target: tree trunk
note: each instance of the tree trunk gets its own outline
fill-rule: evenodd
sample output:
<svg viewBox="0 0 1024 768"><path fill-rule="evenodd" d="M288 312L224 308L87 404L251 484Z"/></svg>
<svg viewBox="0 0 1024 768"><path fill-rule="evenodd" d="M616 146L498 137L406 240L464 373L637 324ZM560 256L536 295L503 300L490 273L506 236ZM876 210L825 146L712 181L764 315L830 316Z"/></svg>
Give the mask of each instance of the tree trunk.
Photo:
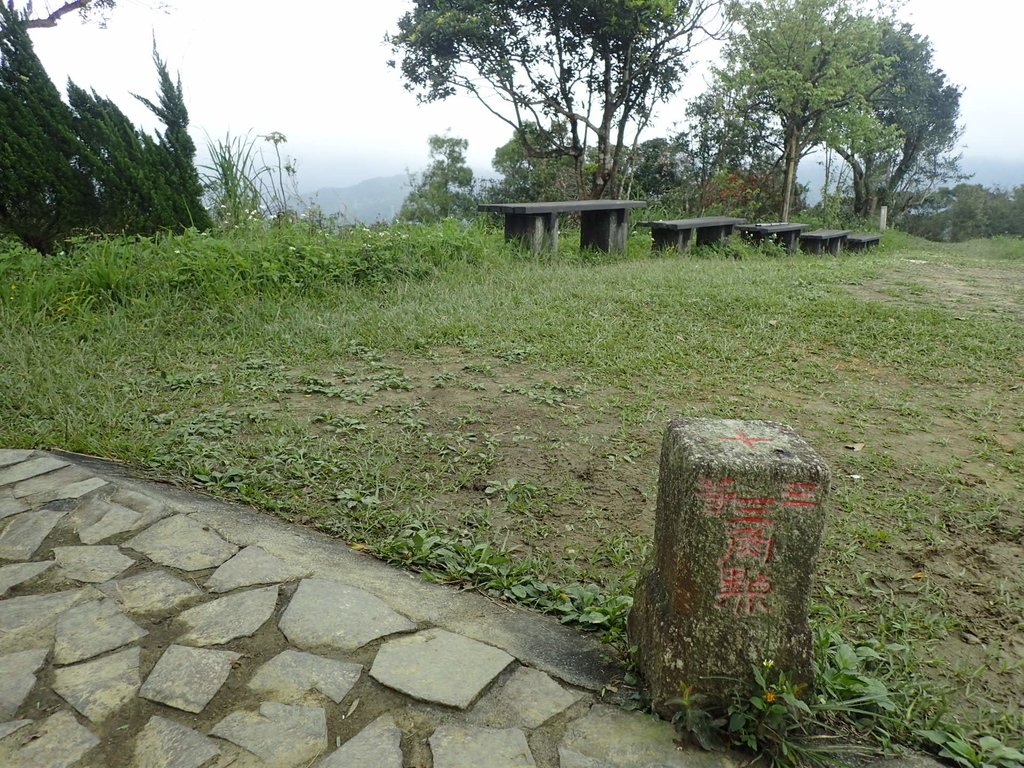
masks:
<svg viewBox="0 0 1024 768"><path fill-rule="evenodd" d="M788 127L785 145L785 173L781 221L788 223L792 205L792 197L798 167L800 130L797 126Z"/></svg>

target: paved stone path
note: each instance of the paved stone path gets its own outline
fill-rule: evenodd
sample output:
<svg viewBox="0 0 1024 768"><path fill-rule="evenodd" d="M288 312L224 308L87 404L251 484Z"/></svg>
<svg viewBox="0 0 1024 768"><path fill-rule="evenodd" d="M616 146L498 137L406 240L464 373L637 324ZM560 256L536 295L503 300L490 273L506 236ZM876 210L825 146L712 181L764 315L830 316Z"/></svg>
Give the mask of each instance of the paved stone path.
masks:
<svg viewBox="0 0 1024 768"><path fill-rule="evenodd" d="M731 757L678 749L669 724L601 702L615 674L594 641L543 617L420 581L350 550L339 542L246 509L124 476L120 469L93 459L0 449L0 765L12 768L116 767L159 768L294 767L347 768L657 768L733 766Z"/></svg>

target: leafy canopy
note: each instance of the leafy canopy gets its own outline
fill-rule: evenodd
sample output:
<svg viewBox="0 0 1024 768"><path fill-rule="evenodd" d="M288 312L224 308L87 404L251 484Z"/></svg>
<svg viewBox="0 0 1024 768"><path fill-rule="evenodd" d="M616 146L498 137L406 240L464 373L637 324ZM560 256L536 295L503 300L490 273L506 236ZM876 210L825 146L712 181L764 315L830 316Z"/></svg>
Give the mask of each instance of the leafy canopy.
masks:
<svg viewBox="0 0 1024 768"><path fill-rule="evenodd" d="M513 0L497 3L480 0L415 0L414 7L398 21L398 31L389 38L408 88L424 102L443 100L461 91L475 97L490 112L513 128L527 153L533 157L569 157L575 164L580 194L596 197L619 194L626 151L647 125L654 106L679 90L692 44L716 18L719 0Z"/></svg>

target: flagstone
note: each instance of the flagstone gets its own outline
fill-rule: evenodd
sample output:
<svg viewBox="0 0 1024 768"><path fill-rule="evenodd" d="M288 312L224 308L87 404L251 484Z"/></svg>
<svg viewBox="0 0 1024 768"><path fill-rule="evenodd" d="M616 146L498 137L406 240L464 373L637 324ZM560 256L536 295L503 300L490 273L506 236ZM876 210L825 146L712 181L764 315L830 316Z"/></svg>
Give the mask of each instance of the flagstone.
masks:
<svg viewBox="0 0 1024 768"><path fill-rule="evenodd" d="M84 716L97 723L102 722L120 710L122 706L135 697L141 683L140 674L140 648L129 648L101 658L73 666L55 669L52 689Z"/></svg>
<svg viewBox="0 0 1024 768"><path fill-rule="evenodd" d="M15 560L29 560L66 512L53 510L41 510L34 512L26 512L10 520L0 535L0 559Z"/></svg>
<svg viewBox="0 0 1024 768"><path fill-rule="evenodd" d="M420 700L466 709L476 698L515 658L501 649L440 629L429 629L416 634L387 641L378 652L370 672L371 676L385 685Z"/></svg>
<svg viewBox="0 0 1024 768"><path fill-rule="evenodd" d="M31 459L0 469L0 486L12 484L68 466L69 462L48 456Z"/></svg>
<svg viewBox="0 0 1024 768"><path fill-rule="evenodd" d="M169 719L154 715L147 723L136 739L134 768L199 768L217 756L219 752L213 740L188 727Z"/></svg>
<svg viewBox="0 0 1024 768"><path fill-rule="evenodd" d="M206 595L201 589L180 579L161 569L158 569L104 584L99 587L104 593L119 604L126 612L134 614L151 614L175 610L183 604Z"/></svg>
<svg viewBox="0 0 1024 768"><path fill-rule="evenodd" d="M69 609L57 619L55 631L54 662L61 665L74 663L120 647L146 636L148 632L136 624L121 612L115 601L103 599Z"/></svg>
<svg viewBox="0 0 1024 768"><path fill-rule="evenodd" d="M0 653L4 653L52 646L54 639L54 628L59 617L72 607L89 600L97 600L103 595L90 587L64 591L48 594L16 597L0 601Z"/></svg>
<svg viewBox="0 0 1024 768"><path fill-rule="evenodd" d="M327 648L345 651L354 650L380 637L397 632L406 632L417 628L413 622L393 610L383 601L366 591L338 582L307 578L301 581L278 625L289 641L303 649Z"/></svg>
<svg viewBox="0 0 1024 768"><path fill-rule="evenodd" d="M54 565L54 561L43 561L41 562L30 562L13 564L0 567L0 596L4 595L10 588L34 579Z"/></svg>
<svg viewBox="0 0 1024 768"><path fill-rule="evenodd" d="M117 546L71 546L69 547L55 547L53 551L56 562L64 575L76 581L91 583L102 583L115 577L134 564L135 560L122 554Z"/></svg>
<svg viewBox="0 0 1024 768"><path fill-rule="evenodd" d="M437 728L429 739L434 768L472 768L485 765L489 768L533 768L535 763L524 733L518 729L498 729L462 726L454 724L446 724Z"/></svg>
<svg viewBox="0 0 1024 768"><path fill-rule="evenodd" d="M275 702L263 702L258 712L234 712L223 719L210 731L211 735L227 740L253 753L266 762L281 768L288 768L292 766L306 766L327 748L327 735L326 714L323 708L283 704Z"/></svg>
<svg viewBox="0 0 1024 768"><path fill-rule="evenodd" d="M254 690L273 693L280 698L291 696L298 697L313 689L318 690L336 703L341 702L358 680L362 671L362 665L327 658L291 649L287 649L260 667L247 685Z"/></svg>
<svg viewBox="0 0 1024 768"><path fill-rule="evenodd" d="M49 653L47 649L36 649L0 656L0 707L0 721L13 717L36 684L36 672L42 667Z"/></svg>
<svg viewBox="0 0 1024 768"><path fill-rule="evenodd" d="M225 592L242 587L263 584L271 584L293 581L309 575L309 569L288 564L276 557L269 554L259 546L248 546L224 563L211 575L206 584L207 589L214 592Z"/></svg>
<svg viewBox="0 0 1024 768"><path fill-rule="evenodd" d="M401 748L401 732L390 715L384 715L376 719L319 764L318 768L352 768L356 766L360 768L403 768L403 754Z"/></svg>
<svg viewBox="0 0 1024 768"><path fill-rule="evenodd" d="M24 461L32 455L33 450L11 449L0 449L0 469L12 464L16 464Z"/></svg>
<svg viewBox="0 0 1024 768"><path fill-rule="evenodd" d="M15 498L9 488L0 488L0 520L27 511L31 508L29 504L23 500Z"/></svg>
<svg viewBox="0 0 1024 768"><path fill-rule="evenodd" d="M100 739L78 722L74 715L66 711L60 711L50 716L37 728L24 728L0 743L0 763L12 768L70 768L79 762L92 749L100 743Z"/></svg>
<svg viewBox="0 0 1024 768"><path fill-rule="evenodd" d="M251 636L270 618L276 607L278 596L278 586L272 586L231 595L188 609L179 615L178 620L191 629L178 639L177 643L203 646L222 644L236 638Z"/></svg>
<svg viewBox="0 0 1024 768"><path fill-rule="evenodd" d="M35 476L17 483L13 487L13 494L17 499L53 491L67 485L95 477L94 473L74 465L69 465L51 472Z"/></svg>
<svg viewBox="0 0 1024 768"><path fill-rule="evenodd" d="M141 552L157 563L186 571L195 571L218 566L239 551L237 546L226 541L208 527L184 514L180 514L159 521L146 530L125 542L122 546Z"/></svg>
<svg viewBox="0 0 1024 768"><path fill-rule="evenodd" d="M240 654L229 651L171 645L163 654L139 691L139 696L191 713L200 713L225 683L235 662L240 658Z"/></svg>
<svg viewBox="0 0 1024 768"><path fill-rule="evenodd" d="M85 544L89 545L94 544L121 533L127 532L139 527L143 518L142 514L130 508L106 501L104 503L105 511L101 518L90 524L78 527L79 538Z"/></svg>

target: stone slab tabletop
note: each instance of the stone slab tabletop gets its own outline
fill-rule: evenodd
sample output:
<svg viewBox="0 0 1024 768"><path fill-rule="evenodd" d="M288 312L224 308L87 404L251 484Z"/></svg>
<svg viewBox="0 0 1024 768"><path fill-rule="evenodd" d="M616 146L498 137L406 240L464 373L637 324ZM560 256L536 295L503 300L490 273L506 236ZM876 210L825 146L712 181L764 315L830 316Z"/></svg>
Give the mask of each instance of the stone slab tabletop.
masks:
<svg viewBox="0 0 1024 768"><path fill-rule="evenodd" d="M119 466L82 456L0 448L0 765L14 768L58 767L197 768L255 767L468 768L472 767L611 768L735 766L741 757L679 748L669 723L618 707L622 672L593 637L564 627L553 619L423 581L350 549L342 542L241 506L131 477Z"/></svg>

